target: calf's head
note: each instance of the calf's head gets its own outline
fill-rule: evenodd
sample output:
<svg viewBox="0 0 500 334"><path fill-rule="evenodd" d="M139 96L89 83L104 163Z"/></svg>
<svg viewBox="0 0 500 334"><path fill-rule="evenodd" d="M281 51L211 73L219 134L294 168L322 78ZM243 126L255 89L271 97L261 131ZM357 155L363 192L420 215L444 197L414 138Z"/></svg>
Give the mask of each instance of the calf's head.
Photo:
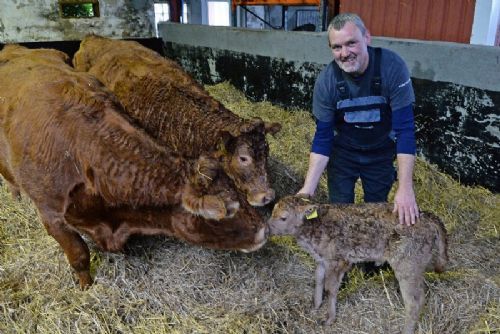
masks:
<svg viewBox="0 0 500 334"><path fill-rule="evenodd" d="M241 125L237 130L225 133L222 137L224 138L219 146L219 151L221 154L223 162L223 168L226 173L233 181L238 189L242 191L246 194L248 203L253 206L264 206L273 200L275 196L275 192L270 186L267 174L267 159L269 155L269 148L266 139L266 133L274 134L282 128L278 123L265 123L259 118Z"/></svg>
<svg viewBox="0 0 500 334"><path fill-rule="evenodd" d="M271 235L296 235L299 231L299 227L303 224L305 220L317 214L318 205L311 202L308 197L299 195L289 196L284 197L277 202L274 207L271 216L268 221L269 230Z"/></svg>

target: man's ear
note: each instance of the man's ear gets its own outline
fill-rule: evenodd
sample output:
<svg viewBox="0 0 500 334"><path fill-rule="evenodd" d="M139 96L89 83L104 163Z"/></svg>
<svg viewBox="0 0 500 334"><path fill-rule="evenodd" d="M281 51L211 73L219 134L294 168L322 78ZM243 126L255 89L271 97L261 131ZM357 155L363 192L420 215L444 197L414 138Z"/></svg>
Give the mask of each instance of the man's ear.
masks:
<svg viewBox="0 0 500 334"><path fill-rule="evenodd" d="M367 45L370 45L371 43L371 35L368 29L366 29L365 34L365 40Z"/></svg>

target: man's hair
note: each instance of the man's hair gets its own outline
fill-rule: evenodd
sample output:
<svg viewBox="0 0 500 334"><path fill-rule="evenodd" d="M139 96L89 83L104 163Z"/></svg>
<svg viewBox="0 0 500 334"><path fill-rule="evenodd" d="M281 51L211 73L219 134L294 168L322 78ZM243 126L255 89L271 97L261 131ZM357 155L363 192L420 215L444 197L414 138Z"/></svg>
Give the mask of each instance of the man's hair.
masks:
<svg viewBox="0 0 500 334"><path fill-rule="evenodd" d="M334 17L329 23L327 31L330 32L331 29L340 30L344 27L347 22L350 22L356 25L361 32L364 37L365 35L367 30L362 20L357 14L351 13L341 13Z"/></svg>

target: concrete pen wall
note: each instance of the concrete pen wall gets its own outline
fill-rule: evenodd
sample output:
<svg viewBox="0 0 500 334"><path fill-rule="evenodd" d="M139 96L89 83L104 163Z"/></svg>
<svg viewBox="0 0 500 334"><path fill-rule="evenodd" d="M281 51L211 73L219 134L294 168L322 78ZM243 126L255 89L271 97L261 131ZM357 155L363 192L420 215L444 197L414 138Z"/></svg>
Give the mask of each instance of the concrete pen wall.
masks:
<svg viewBox="0 0 500 334"><path fill-rule="evenodd" d="M416 95L415 113L416 117L418 153L464 184L481 185L496 192L500 191L499 167L500 163L500 48L452 43L409 40L374 37L371 45L392 49L402 56L410 70ZM314 81L322 68L333 59L328 47L326 33L259 30L166 23L159 25L159 34L165 44L165 55L177 61L198 80L206 84L212 84L227 80L240 89L250 98L256 101L267 100L290 109L298 108L311 110Z"/></svg>

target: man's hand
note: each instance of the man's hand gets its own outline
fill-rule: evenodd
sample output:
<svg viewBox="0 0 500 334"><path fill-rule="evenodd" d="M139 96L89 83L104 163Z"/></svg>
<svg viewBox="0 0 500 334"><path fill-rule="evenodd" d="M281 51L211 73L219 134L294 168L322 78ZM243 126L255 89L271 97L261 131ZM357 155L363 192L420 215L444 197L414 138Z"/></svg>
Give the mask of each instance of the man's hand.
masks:
<svg viewBox="0 0 500 334"><path fill-rule="evenodd" d="M312 197L314 194L318 184L321 176L327 165L330 157L325 156L312 152L311 151L309 161L309 165L305 180L303 187L299 190L297 194L306 194Z"/></svg>
<svg viewBox="0 0 500 334"><path fill-rule="evenodd" d="M419 216L419 210L416 201L414 192L412 187L404 188L398 187L395 195L394 202L394 208L393 213L398 213L399 219L399 224L405 224L409 226L415 224Z"/></svg>

